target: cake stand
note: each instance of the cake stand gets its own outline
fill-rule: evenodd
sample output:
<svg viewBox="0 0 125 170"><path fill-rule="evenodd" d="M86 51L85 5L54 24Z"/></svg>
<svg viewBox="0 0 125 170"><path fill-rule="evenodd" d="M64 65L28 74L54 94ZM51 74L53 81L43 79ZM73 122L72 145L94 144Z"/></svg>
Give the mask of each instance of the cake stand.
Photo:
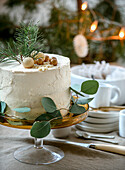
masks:
<svg viewBox="0 0 125 170"><path fill-rule="evenodd" d="M64 152L60 149L58 147L47 145L43 145L43 139L41 138L34 138L34 145L18 148L14 153L14 158L20 162L30 164L36 165L49 164L56 162L60 160L64 157ZM87 118L88 114L88 109L89 107L87 103L84 107L86 110L86 112L82 114L78 115L73 115L75 114L70 113L61 119L57 119L52 121L51 124L51 129L55 129L67 127L74 125L83 121ZM0 124L5 126L22 129L31 129L33 121L27 120L22 120L17 118L6 116L0 116L0 117L4 118L4 123L0 122ZM18 122L22 121L23 125L16 125L8 123L9 121L14 122Z"/></svg>

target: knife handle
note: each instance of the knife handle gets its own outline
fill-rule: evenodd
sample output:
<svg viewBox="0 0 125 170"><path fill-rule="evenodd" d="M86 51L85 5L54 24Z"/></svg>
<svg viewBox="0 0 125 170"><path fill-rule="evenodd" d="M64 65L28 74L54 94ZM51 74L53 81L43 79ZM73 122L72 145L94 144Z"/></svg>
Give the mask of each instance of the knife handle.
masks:
<svg viewBox="0 0 125 170"><path fill-rule="evenodd" d="M110 145L100 144L92 144L91 143L90 148L92 148L100 150L107 151L120 154L125 155L125 146L116 145L118 146L114 145Z"/></svg>

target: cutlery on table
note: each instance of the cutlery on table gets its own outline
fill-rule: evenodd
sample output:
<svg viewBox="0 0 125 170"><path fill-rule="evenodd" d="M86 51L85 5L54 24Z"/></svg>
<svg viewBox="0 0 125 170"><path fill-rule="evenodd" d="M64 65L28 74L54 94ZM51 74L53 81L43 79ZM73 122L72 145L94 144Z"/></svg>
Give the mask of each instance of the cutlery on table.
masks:
<svg viewBox="0 0 125 170"><path fill-rule="evenodd" d="M85 135L90 137L101 138L114 139L116 137L114 136L107 135L93 134L89 134L86 132L78 131L76 132L80 134L81 132L81 135L85 136Z"/></svg>
<svg viewBox="0 0 125 170"><path fill-rule="evenodd" d="M55 139L49 139L51 140L47 139L47 141L50 141L51 143L51 141L55 143L58 142L56 143L64 144L68 144L75 145L83 147L96 149L99 150L106 151L114 153L116 153L120 154L125 155L125 146L115 145L109 145L105 144L107 145L103 144L91 144L93 143L89 144L85 143L80 143L63 140Z"/></svg>
<svg viewBox="0 0 125 170"><path fill-rule="evenodd" d="M80 131L76 131L76 135L79 137L81 137L85 139L98 140L99 141L111 143L115 144L119 144L118 143L117 141L113 141L99 138L95 137L92 137L86 133L84 133Z"/></svg>

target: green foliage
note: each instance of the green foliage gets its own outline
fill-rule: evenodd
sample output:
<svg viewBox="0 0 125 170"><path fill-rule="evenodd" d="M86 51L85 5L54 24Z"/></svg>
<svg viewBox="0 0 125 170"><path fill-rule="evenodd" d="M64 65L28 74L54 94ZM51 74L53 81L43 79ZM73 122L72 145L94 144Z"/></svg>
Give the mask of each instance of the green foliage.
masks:
<svg viewBox="0 0 125 170"><path fill-rule="evenodd" d="M43 97L42 100L42 104L44 108L46 111L47 112L51 113L55 111L57 110L55 109L57 109L55 104L53 100L51 98L47 97Z"/></svg>
<svg viewBox="0 0 125 170"><path fill-rule="evenodd" d="M55 119L61 119L63 118L60 112L60 110L58 110L54 102L51 98L47 97L43 97L42 100L42 104L47 113L43 114L42 114L38 117L36 119L31 129L30 133L32 137L39 138L43 138L49 134L50 133L51 125L53 126L53 123L50 123ZM74 100L72 96L71 98L72 100L72 104L69 109L69 112L73 113L75 115L83 114L86 110L84 106L80 106L79 104L81 104L81 105L89 103L93 98L84 97L82 94L71 88L71 90L75 92L78 96L79 95L83 97L83 99L79 98L78 100ZM86 84L84 81L82 84L81 90L89 94L94 94L97 90L98 86L98 82L94 81L96 80L92 80L90 81L86 81ZM4 118L2 116L6 115L4 114L7 106L6 103L1 101L0 104L0 116L1 114L0 121L3 122L4 122ZM18 108L12 109L15 111L21 113L29 112L32 110L28 107L21 107L23 108ZM6 121L12 125L23 125L23 122L16 122L8 120ZM86 88L86 86L88 87L90 88ZM85 91L84 89L85 87Z"/></svg>
<svg viewBox="0 0 125 170"><path fill-rule="evenodd" d="M7 106L5 102L1 101L0 102L0 114L4 114L5 111Z"/></svg>
<svg viewBox="0 0 125 170"><path fill-rule="evenodd" d="M18 122L9 120L7 120L8 123L12 125L15 125L20 126L24 124L22 122Z"/></svg>
<svg viewBox="0 0 125 170"><path fill-rule="evenodd" d="M88 103L92 101L94 99L92 98L85 97L83 98L78 98L77 103L78 104L79 104L83 105Z"/></svg>
<svg viewBox="0 0 125 170"><path fill-rule="evenodd" d="M114 0L108 1L104 0L102 1L96 5L95 9L94 7L94 12L95 10L97 14L98 13L104 17L110 20L114 20L120 22L121 22L121 18L120 13L116 7L115 6L115 1ZM114 9L115 8L117 9Z"/></svg>
<svg viewBox="0 0 125 170"><path fill-rule="evenodd" d="M69 111L77 115L80 114L84 113L86 110L83 106L79 106L79 105L83 105L88 103L93 100L93 98L87 97L86 98L83 94L72 88L69 88L78 95L82 96L82 98L79 98L75 101L72 97L72 102L73 104L71 106ZM96 93L98 89L99 85L99 83L95 80L90 80L83 82L81 86L81 92L85 93L86 94L92 95Z"/></svg>
<svg viewBox="0 0 125 170"><path fill-rule="evenodd" d="M91 95L95 94L97 92L99 85L99 83L95 80L90 80L83 82L81 86L81 92Z"/></svg>
<svg viewBox="0 0 125 170"><path fill-rule="evenodd" d="M41 50L42 46L41 44L40 46L39 40L41 40L41 36L39 35L38 37L38 25L34 24L32 22L27 25L23 23L21 23L20 28L18 28L16 33L15 36L16 41L12 41L11 43L7 43L7 48L6 48L1 45L0 48L0 62L8 61L12 60L10 61L17 60L20 64L24 57L28 57L28 56L32 57L30 55L33 50L37 50L37 51Z"/></svg>
<svg viewBox="0 0 125 170"><path fill-rule="evenodd" d="M14 108L13 110L20 113L30 112L32 110L28 107L24 107L22 108Z"/></svg>
<svg viewBox="0 0 125 170"><path fill-rule="evenodd" d="M92 95L96 93L98 89L99 85L99 83L95 80L87 80L89 81L84 81L81 86L81 92L85 93L86 94ZM83 96L81 97L86 97L84 95L71 87L69 88L78 95Z"/></svg>
<svg viewBox="0 0 125 170"><path fill-rule="evenodd" d="M37 117L35 121L36 121L33 125L31 131L31 136L38 138L42 138L48 135L50 131L51 126L50 123L52 120L57 119L62 119L62 116L59 110L58 111L54 102L51 98L47 97L43 97L42 100L42 104L47 113L43 114L42 114L38 117ZM39 122L40 121L42 122Z"/></svg>
<svg viewBox="0 0 125 170"><path fill-rule="evenodd" d="M73 46L73 37L79 33L83 33L85 37L90 35L90 31L89 29L91 24L95 19L90 13L89 9L83 12L79 13L70 11L70 9L66 9L62 6L63 2L57 1L48 1L48 6L52 6L48 26L40 25L40 31L43 32L44 41L41 40L41 44L43 45L42 51L49 53L56 53L65 56L69 57L72 63L78 63L80 60L78 57L75 53ZM82 59L81 60L86 63L91 63L95 60L101 61L104 60L108 62L115 61L119 58L124 58L125 60L124 53L124 46L121 45L120 41L113 40L107 41L98 41L88 40L89 46L89 53L87 57ZM100 1L93 9L96 13L97 19L107 19L112 21L116 21L121 23L121 15L118 9L115 8L115 1L110 0L106 1ZM15 23L15 18L13 21L9 18L9 13L5 15L0 15L0 38L5 44L5 41L14 36L15 28L18 27ZM27 15L27 12L31 12L35 9L37 9L37 4L45 1L38 2L38 0L7 0L6 5L11 9L17 6L24 5L24 13L22 17L24 20ZM100 33L99 37L106 37L114 35L118 35L119 30L120 28L115 25L104 23L106 22L99 22L98 30L91 34L94 38L94 34ZM11 48L14 49L14 45L15 44L11 43ZM58 9L56 4L54 3L58 3ZM24 50L23 53L24 53L28 50ZM11 60L15 60L13 57ZM29 20L33 17L31 16ZM5 49L9 47L5 47ZM16 50L13 51L16 52Z"/></svg>
<svg viewBox="0 0 125 170"><path fill-rule="evenodd" d="M44 42L44 48L45 52L52 53L56 53L61 55L66 56L70 58L71 62L76 63L78 62L78 58L74 51L73 44L73 39L74 37L78 32L77 22L72 22L75 20L77 21L78 19L78 18L77 14L74 14L70 12L63 7L57 8L54 6L51 11L51 14L49 22L49 27L41 27L41 31L43 32L45 42L44 40L43 44Z"/></svg>
<svg viewBox="0 0 125 170"><path fill-rule="evenodd" d="M72 113L74 113L74 115L78 115L83 113L87 111L86 110L83 106L79 106L78 104L74 103L71 107L69 111Z"/></svg>
<svg viewBox="0 0 125 170"><path fill-rule="evenodd" d="M6 115L3 113L5 113L7 106L5 102L1 101L0 102L0 112L1 118L0 116L0 122L4 123L2 122L4 122L4 117L2 117L2 116Z"/></svg>
<svg viewBox="0 0 125 170"><path fill-rule="evenodd" d="M84 95L71 87L69 88L78 95L83 96L81 97L86 97Z"/></svg>
<svg viewBox="0 0 125 170"><path fill-rule="evenodd" d="M32 137L39 138L43 138L47 136L50 132L51 128L50 123L49 121L44 121L40 122L35 122L32 127L30 133Z"/></svg>
<svg viewBox="0 0 125 170"><path fill-rule="evenodd" d="M108 62L116 61L117 59L122 57L121 51L118 47L117 49L118 45L121 49L125 49L124 48L121 44L119 40L118 41L116 40L98 41L91 41L93 40L89 41L90 51L89 55L90 59L98 61L100 61L104 60ZM101 1L95 6L93 10L95 11L97 18L97 20L104 19L108 20L109 21L115 21L119 23L122 23L121 16L120 12L118 8L116 8L115 2L114 0L110 1L112 0L107 1L103 0L104 1ZM119 35L118 34L120 30L120 27L109 22L109 24L108 24L105 22L99 22L98 29L98 33L99 32L101 37L106 37L115 35ZM97 32L97 31L95 32L96 34Z"/></svg>
<svg viewBox="0 0 125 170"><path fill-rule="evenodd" d="M37 117L35 121L49 121L55 118L62 119L62 116L59 110L57 110L52 113L48 113L42 114L38 117Z"/></svg>

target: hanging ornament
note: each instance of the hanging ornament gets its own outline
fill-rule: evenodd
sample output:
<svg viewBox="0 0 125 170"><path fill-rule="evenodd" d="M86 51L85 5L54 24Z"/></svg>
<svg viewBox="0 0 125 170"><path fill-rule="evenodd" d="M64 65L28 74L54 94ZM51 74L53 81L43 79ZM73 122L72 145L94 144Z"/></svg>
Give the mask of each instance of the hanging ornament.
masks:
<svg viewBox="0 0 125 170"><path fill-rule="evenodd" d="M75 51L78 56L82 58L86 57L88 53L88 43L85 37L86 36L84 36L80 34L79 34L75 36L73 40L73 43Z"/></svg>

